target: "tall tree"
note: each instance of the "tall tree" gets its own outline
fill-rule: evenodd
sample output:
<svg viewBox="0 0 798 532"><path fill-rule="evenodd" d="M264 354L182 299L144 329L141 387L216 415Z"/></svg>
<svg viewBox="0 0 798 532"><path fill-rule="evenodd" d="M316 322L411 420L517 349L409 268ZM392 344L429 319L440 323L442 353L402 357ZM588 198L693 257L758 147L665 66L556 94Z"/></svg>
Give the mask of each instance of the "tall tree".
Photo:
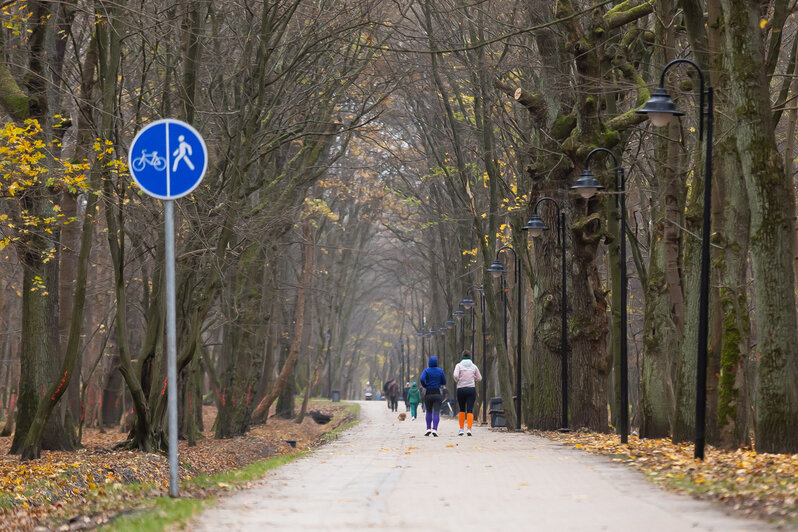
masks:
<svg viewBox="0 0 798 532"><path fill-rule="evenodd" d="M732 103L737 121L737 143L751 209L751 253L757 314L756 326L759 362L756 409L757 433L757 450L761 452L798 452L798 389L794 386L798 373L798 359L795 348L798 343L798 328L796 323L794 273L792 268L795 202L792 183L785 174L782 160L776 144L767 73L768 55L761 2L750 0L740 1L720 0L726 29L725 39ZM775 1L776 10L784 9L787 2Z"/></svg>

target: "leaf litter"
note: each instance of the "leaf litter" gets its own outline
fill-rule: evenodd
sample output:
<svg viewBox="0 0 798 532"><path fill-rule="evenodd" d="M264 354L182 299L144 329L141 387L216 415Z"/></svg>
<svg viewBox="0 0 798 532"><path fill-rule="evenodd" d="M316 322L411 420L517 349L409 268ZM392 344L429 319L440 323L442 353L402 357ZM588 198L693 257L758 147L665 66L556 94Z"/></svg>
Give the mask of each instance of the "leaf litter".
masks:
<svg viewBox="0 0 798 532"><path fill-rule="evenodd" d="M592 453L612 457L614 461L626 464L641 470L651 481L675 492L688 494L700 499L720 502L745 517L768 520L780 525L798 524L798 454L780 454L758 453L752 448L727 451L706 445L704 461L693 458L694 446L691 442L675 444L669 439L643 439L630 434L627 445L621 444L619 435L582 432L567 433L535 431L540 436Z"/></svg>

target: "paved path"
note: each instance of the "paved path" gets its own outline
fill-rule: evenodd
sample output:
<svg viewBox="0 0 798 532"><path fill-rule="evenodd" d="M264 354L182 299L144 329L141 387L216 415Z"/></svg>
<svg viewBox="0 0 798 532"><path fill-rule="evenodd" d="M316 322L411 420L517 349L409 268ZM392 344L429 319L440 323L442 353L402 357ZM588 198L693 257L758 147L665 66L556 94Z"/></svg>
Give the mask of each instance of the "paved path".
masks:
<svg viewBox="0 0 798 532"><path fill-rule="evenodd" d="M199 516L189 528L193 530L251 530L334 531L367 530L394 531L597 531L748 531L772 529L763 523L730 517L717 506L664 492L647 482L640 473L618 463L525 434L497 432L475 425L473 437L457 437L457 420L442 419L438 438L424 436L424 419L399 421L382 402L362 402L361 423L337 441L323 447L308 456L277 469L251 489L233 493Z"/></svg>

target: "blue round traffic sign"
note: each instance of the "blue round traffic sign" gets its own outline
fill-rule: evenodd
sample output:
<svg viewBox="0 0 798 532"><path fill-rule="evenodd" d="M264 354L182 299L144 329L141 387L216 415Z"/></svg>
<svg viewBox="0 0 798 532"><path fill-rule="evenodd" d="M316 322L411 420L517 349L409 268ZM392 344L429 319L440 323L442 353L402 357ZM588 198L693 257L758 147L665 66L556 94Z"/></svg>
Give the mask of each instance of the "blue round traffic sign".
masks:
<svg viewBox="0 0 798 532"><path fill-rule="evenodd" d="M149 124L139 131L131 143L128 159L130 173L137 185L145 192L154 197L167 200L176 199L191 193L198 185L206 172L208 161L208 152L203 138L190 124L174 119L161 119Z"/></svg>

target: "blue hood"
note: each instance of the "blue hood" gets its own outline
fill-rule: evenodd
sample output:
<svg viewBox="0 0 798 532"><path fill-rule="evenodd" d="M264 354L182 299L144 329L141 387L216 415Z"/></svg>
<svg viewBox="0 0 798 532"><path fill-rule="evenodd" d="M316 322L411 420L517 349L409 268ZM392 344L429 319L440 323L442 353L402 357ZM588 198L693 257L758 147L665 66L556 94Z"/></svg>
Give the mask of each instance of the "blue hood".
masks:
<svg viewBox="0 0 798 532"><path fill-rule="evenodd" d="M430 368L434 367L438 367L438 361L436 356L432 356L429 358L429 362L428 364Z"/></svg>

